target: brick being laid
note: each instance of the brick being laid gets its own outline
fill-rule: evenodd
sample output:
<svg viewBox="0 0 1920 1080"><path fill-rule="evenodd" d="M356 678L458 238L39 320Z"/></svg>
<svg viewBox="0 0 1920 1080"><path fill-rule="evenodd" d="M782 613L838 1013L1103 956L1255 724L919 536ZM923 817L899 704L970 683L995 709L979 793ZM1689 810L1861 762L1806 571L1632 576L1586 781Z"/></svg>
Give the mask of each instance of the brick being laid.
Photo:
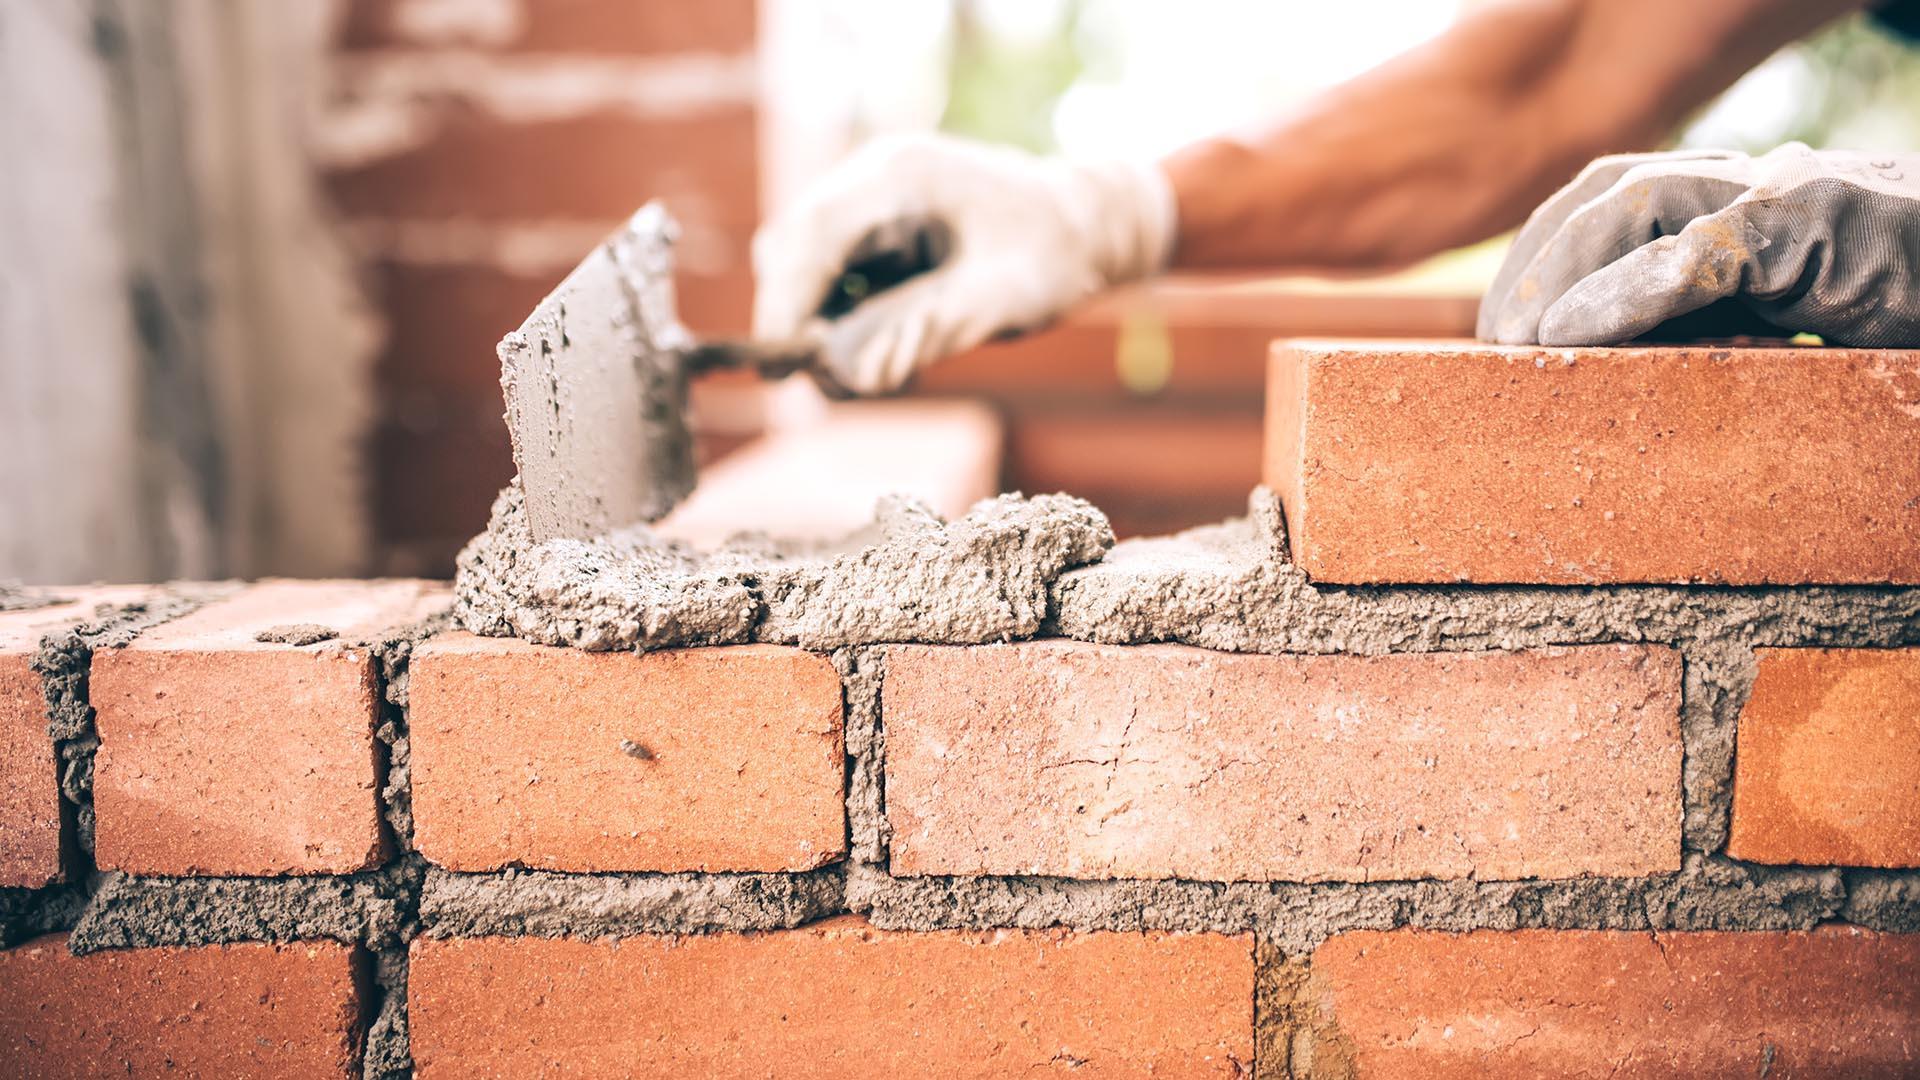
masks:
<svg viewBox="0 0 1920 1080"><path fill-rule="evenodd" d="M146 631L125 648L102 651L94 656L89 685L100 742L94 765L95 859L102 869L161 875L261 875L350 872L374 865L385 856L377 777L380 754L374 734L379 704L376 664L366 640L447 608L446 587L423 581L274 581L263 582L175 621Z"/></svg>
<svg viewBox="0 0 1920 1080"><path fill-rule="evenodd" d="M1275 343L1269 363L1265 481L1284 502L1293 559L1315 580L1339 583L1920 583L1920 351L1823 348L1640 347L1579 349L1295 341Z"/></svg>
<svg viewBox="0 0 1920 1080"><path fill-rule="evenodd" d="M1022 874L1090 878L1337 881L1651 875L1679 868L1681 819L1680 657L1666 647L1609 645L1502 652L1347 655L1237 655L1175 645L1116 646L1042 639L1008 646L891 646L882 693L887 736L886 805L892 828L891 870L906 875Z"/></svg>

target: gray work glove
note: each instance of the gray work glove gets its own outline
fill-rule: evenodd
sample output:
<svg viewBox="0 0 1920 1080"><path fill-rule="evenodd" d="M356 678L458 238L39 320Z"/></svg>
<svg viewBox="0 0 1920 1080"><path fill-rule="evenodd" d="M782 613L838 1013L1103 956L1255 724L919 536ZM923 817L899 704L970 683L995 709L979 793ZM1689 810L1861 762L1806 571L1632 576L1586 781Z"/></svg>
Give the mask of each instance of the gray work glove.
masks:
<svg viewBox="0 0 1920 1080"><path fill-rule="evenodd" d="M1816 150L1791 142L1759 158L1720 150L1602 157L1536 211L1519 234L1478 311L1478 337L1503 344L1606 345L1626 342L1717 301L1734 299L1750 313L1784 333L1813 332L1832 344L1869 347L1920 346L1920 155ZM1710 321L1691 327L1702 336L1717 336Z"/></svg>

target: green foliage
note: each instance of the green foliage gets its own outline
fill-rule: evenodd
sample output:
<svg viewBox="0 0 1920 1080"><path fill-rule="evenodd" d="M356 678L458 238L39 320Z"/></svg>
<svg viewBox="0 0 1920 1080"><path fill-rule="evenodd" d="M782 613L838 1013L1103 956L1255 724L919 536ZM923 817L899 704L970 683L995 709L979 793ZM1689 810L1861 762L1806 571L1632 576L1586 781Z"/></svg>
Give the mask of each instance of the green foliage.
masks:
<svg viewBox="0 0 1920 1080"><path fill-rule="evenodd" d="M1056 149L1052 123L1055 103L1087 71L1076 31L1082 4L1077 0L1060 5L1060 13L1055 31L1038 41L1014 41L998 35L968 0L956 0L953 17L948 101L939 126L943 130L1040 152Z"/></svg>
<svg viewBox="0 0 1920 1080"><path fill-rule="evenodd" d="M1796 46L1814 75L1816 90L1783 126L1774 144L1797 139L1814 146L1902 149L1920 148L1920 49L1863 16L1848 19Z"/></svg>

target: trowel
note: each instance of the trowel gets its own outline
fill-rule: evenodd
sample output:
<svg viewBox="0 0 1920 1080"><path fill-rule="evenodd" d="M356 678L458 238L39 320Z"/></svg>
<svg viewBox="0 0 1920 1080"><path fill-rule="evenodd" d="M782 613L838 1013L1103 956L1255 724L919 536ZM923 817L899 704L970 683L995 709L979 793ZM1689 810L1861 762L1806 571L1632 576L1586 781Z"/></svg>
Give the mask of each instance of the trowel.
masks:
<svg viewBox="0 0 1920 1080"><path fill-rule="evenodd" d="M592 251L497 347L509 431L533 540L582 539L622 526L659 519L685 498L696 482L692 440L685 422L688 380L700 371L744 367L770 379L806 371L833 396L848 396L819 361L818 345L809 341L695 340L678 321L674 308L671 250L679 229L659 203L648 203ZM937 223L919 221L877 231L855 250L818 310L822 318L838 318L867 298L938 265L949 251L948 235Z"/></svg>

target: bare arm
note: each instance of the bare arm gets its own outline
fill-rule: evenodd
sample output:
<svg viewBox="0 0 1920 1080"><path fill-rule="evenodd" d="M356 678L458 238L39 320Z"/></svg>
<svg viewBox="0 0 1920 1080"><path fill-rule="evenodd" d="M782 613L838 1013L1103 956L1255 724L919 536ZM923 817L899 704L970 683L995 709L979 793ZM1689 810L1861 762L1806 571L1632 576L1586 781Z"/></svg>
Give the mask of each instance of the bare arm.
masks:
<svg viewBox="0 0 1920 1080"><path fill-rule="evenodd" d="M1866 0L1504 0L1475 11L1438 39L1318 97L1303 112L1255 133L1206 139L1171 156L1163 166L1174 188L1179 226L1173 265L1188 268L1258 266L1328 269L1399 264L1489 236L1521 222L1529 210L1597 155L1648 148L1667 136L1681 120L1774 50L1836 17L1865 6Z"/></svg>

